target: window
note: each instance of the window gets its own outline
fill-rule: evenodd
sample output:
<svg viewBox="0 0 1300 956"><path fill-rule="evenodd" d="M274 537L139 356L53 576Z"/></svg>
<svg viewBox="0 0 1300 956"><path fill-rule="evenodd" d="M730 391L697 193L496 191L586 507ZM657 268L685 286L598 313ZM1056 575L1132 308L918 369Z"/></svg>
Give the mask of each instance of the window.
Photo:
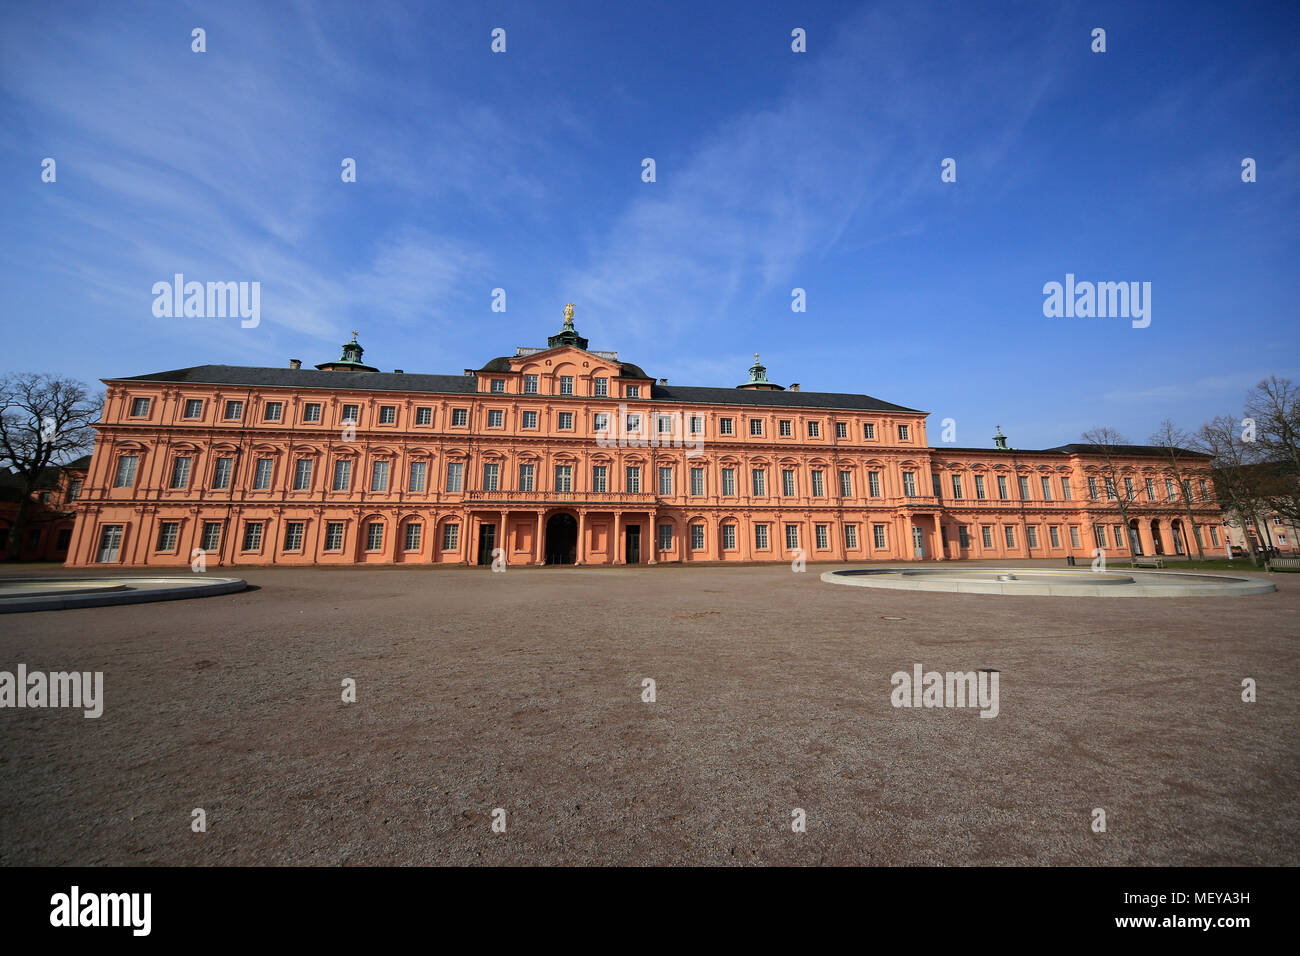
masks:
<svg viewBox="0 0 1300 956"><path fill-rule="evenodd" d="M1013 526L1008 525L1004 527L1004 535L1006 546L1009 548L1015 548L1015 530Z"/></svg>
<svg viewBox="0 0 1300 956"><path fill-rule="evenodd" d="M1210 536L1212 544L1217 548L1220 544L1218 532L1218 528L1212 526L1210 529Z"/></svg>
<svg viewBox="0 0 1300 956"><path fill-rule="evenodd" d="M981 535L983 547L987 549L993 549L993 544L992 531L991 526L984 525L981 529Z"/></svg>
<svg viewBox="0 0 1300 956"><path fill-rule="evenodd" d="M1029 480L1027 476L1018 476L1018 485L1019 495L1021 500L1030 500Z"/></svg>
<svg viewBox="0 0 1300 956"><path fill-rule="evenodd" d="M939 475L932 473L932 492L934 497L941 498L942 494L941 479Z"/></svg>
<svg viewBox="0 0 1300 956"><path fill-rule="evenodd" d="M735 468L722 468L722 495L728 497L735 496Z"/></svg>
<svg viewBox="0 0 1300 956"><path fill-rule="evenodd" d="M337 491L345 491L349 490L350 484L350 476L352 464L351 460L339 460L335 462L332 486L332 490Z"/></svg>
<svg viewBox="0 0 1300 956"><path fill-rule="evenodd" d="M1072 491L1069 478L1061 478L1060 481L1063 500L1072 500Z"/></svg>
<svg viewBox="0 0 1300 956"><path fill-rule="evenodd" d="M1207 482L1203 479L1198 481L1200 493L1202 501L1209 501L1209 495Z"/></svg>
<svg viewBox="0 0 1300 956"><path fill-rule="evenodd" d="M763 434L762 423L762 419L750 419L749 422L751 436L760 436Z"/></svg>
<svg viewBox="0 0 1300 956"><path fill-rule="evenodd" d="M286 522L285 528L284 551L299 551L303 548L304 532L304 522L296 521Z"/></svg>
<svg viewBox="0 0 1300 956"><path fill-rule="evenodd" d="M824 471L820 470L813 470L811 473L811 488L813 497L825 497L824 475Z"/></svg>
<svg viewBox="0 0 1300 956"><path fill-rule="evenodd" d="M220 457L215 460L212 482L213 489L226 489L230 487L231 479L233 472L233 457Z"/></svg>
<svg viewBox="0 0 1300 956"><path fill-rule="evenodd" d="M519 474L518 487L520 491L533 492L535 489L535 464L521 464L519 467Z"/></svg>
<svg viewBox="0 0 1300 956"><path fill-rule="evenodd" d="M1028 548L1034 548L1038 547L1038 541L1037 526L1031 526L1026 527L1027 542Z"/></svg>
<svg viewBox="0 0 1300 956"><path fill-rule="evenodd" d="M596 377L593 381L593 394L597 397L604 397L608 396L608 377Z"/></svg>
<svg viewBox="0 0 1300 956"><path fill-rule="evenodd" d="M719 434L724 435L730 435L734 434L734 420L731 418L721 418L719 421Z"/></svg>
<svg viewBox="0 0 1300 956"><path fill-rule="evenodd" d="M267 402L264 407L264 421L281 421L283 414L283 402L274 401L272 402Z"/></svg>
<svg viewBox="0 0 1300 956"><path fill-rule="evenodd" d="M371 490L378 492L386 492L388 489L389 467L390 463L386 460L379 460L372 463L372 475Z"/></svg>
<svg viewBox="0 0 1300 956"><path fill-rule="evenodd" d="M559 393L566 396L574 394L573 385L574 381L573 376L565 375L560 377L560 389Z"/></svg>
<svg viewBox="0 0 1300 956"><path fill-rule="evenodd" d="M657 431L661 434L672 434L673 417L670 415L661 415L657 416Z"/></svg>
<svg viewBox="0 0 1300 956"><path fill-rule="evenodd" d="M416 409L416 419L415 424L418 426L427 426L431 424L432 416L432 409L429 407L420 407Z"/></svg>
<svg viewBox="0 0 1300 956"><path fill-rule="evenodd" d="M151 399L148 398L134 398L132 402L131 413L131 417L146 417L149 413Z"/></svg>
<svg viewBox="0 0 1300 956"><path fill-rule="evenodd" d="M157 541L156 550L162 552L170 552L176 549L179 532L179 522L173 521L162 521L159 526L159 532Z"/></svg>
<svg viewBox="0 0 1300 956"><path fill-rule="evenodd" d="M609 417L608 413L595 413L593 416L593 430L597 432L607 432L609 428Z"/></svg>
<svg viewBox="0 0 1300 956"><path fill-rule="evenodd" d="M494 379L496 378L490 380L490 391L493 393L504 393L506 390L506 384L504 379Z"/></svg>
<svg viewBox="0 0 1300 956"><path fill-rule="evenodd" d="M421 546L422 532L422 522L411 522L406 525L405 530L404 550L410 552L419 550Z"/></svg>
<svg viewBox="0 0 1300 956"><path fill-rule="evenodd" d="M847 438L847 423L843 422L836 422L836 435L837 439L843 439Z"/></svg>
<svg viewBox="0 0 1300 956"><path fill-rule="evenodd" d="M869 493L870 497L881 497L881 488L880 473L875 471L868 472Z"/></svg>
<svg viewBox="0 0 1300 956"><path fill-rule="evenodd" d="M341 551L343 547L344 527L343 522L328 522L326 530L324 550L328 552L337 551Z"/></svg>
<svg viewBox="0 0 1300 956"><path fill-rule="evenodd" d="M426 490L427 470L427 462L423 461L413 461L409 463L408 486L409 491L415 493L421 493Z"/></svg>
<svg viewBox="0 0 1300 956"><path fill-rule="evenodd" d="M768 524L763 523L759 523L754 525L755 539L755 548L759 550L767 550L769 546Z"/></svg>
<svg viewBox="0 0 1300 956"><path fill-rule="evenodd" d="M96 561L103 563L117 562L123 535L123 525L106 525L102 528L99 549Z"/></svg>
<svg viewBox="0 0 1300 956"><path fill-rule="evenodd" d="M200 418L203 413L203 400L199 399L189 399L185 401L184 413L184 417L189 419Z"/></svg>
<svg viewBox="0 0 1300 956"><path fill-rule="evenodd" d="M799 547L798 524L785 524L785 543L787 549L793 549Z"/></svg>
<svg viewBox="0 0 1300 956"><path fill-rule="evenodd" d="M1165 478L1166 495L1168 500L1172 501L1176 500L1176 493L1173 479L1169 478Z"/></svg>
<svg viewBox="0 0 1300 956"><path fill-rule="evenodd" d="M572 492L572 465L555 465L555 479L554 490L558 492Z"/></svg>
<svg viewBox="0 0 1300 956"><path fill-rule="evenodd" d="M958 526L959 540L959 544L962 549L968 549L970 546L970 540L968 528L964 525Z"/></svg>
<svg viewBox="0 0 1300 956"><path fill-rule="evenodd" d="M845 498L853 496L852 485L852 472L842 469L839 473L840 496Z"/></svg>
<svg viewBox="0 0 1300 956"><path fill-rule="evenodd" d="M900 441L905 441L909 440L909 425L901 424L898 427L898 437Z"/></svg>
<svg viewBox="0 0 1300 956"><path fill-rule="evenodd" d="M1124 547L1124 540L1121 526L1116 525L1112 527L1115 547L1121 549Z"/></svg>
<svg viewBox="0 0 1300 956"><path fill-rule="evenodd" d="M498 490L499 484L499 463L490 462L484 464L482 489L489 491L494 491Z"/></svg>
<svg viewBox="0 0 1300 956"><path fill-rule="evenodd" d="M1125 477L1124 480L1126 500L1131 501L1135 500L1135 492L1133 479L1130 477Z"/></svg>
<svg viewBox="0 0 1300 956"><path fill-rule="evenodd" d="M858 540L857 536L858 530L856 524L844 524L843 529L845 547L850 550L856 550L858 547Z"/></svg>
<svg viewBox="0 0 1300 956"><path fill-rule="evenodd" d="M874 423L863 423L863 436L865 440L874 440L875 436L875 427Z"/></svg>
<svg viewBox="0 0 1300 956"><path fill-rule="evenodd" d="M640 493L640 466L628 466L625 471L625 491L629 493Z"/></svg>
<svg viewBox="0 0 1300 956"><path fill-rule="evenodd" d="M792 435L792 421L787 419L783 419L779 421L779 433L781 437L787 437Z"/></svg>
<svg viewBox="0 0 1300 956"><path fill-rule="evenodd" d="M366 547L368 551L377 551L381 550L383 546L384 528L382 522L374 521L367 524L367 540Z"/></svg>
<svg viewBox="0 0 1300 956"><path fill-rule="evenodd" d="M752 469L752 492L753 496L760 497L766 495L765 484L765 471L762 469Z"/></svg>
<svg viewBox="0 0 1300 956"><path fill-rule="evenodd" d="M820 437L820 423L816 421L809 421L807 424L807 432L808 436L813 438Z"/></svg>
<svg viewBox="0 0 1300 956"><path fill-rule="evenodd" d="M396 410L395 406L388 405L380 406L379 425L391 425L395 423L396 417Z"/></svg>
<svg viewBox="0 0 1300 956"><path fill-rule="evenodd" d="M359 404L343 404L341 422L355 424L359 423Z"/></svg>
<svg viewBox="0 0 1300 956"><path fill-rule="evenodd" d="M1156 501L1156 492L1154 482L1154 480L1150 478L1145 478L1145 489L1148 500L1153 502Z"/></svg>
<svg viewBox="0 0 1300 956"><path fill-rule="evenodd" d="M1003 500L1007 500L1009 496L1008 491L1006 476L1000 475L996 478L999 499Z"/></svg>
<svg viewBox="0 0 1300 956"><path fill-rule="evenodd" d="M1049 540L1052 548L1060 548L1060 538L1058 526L1049 526Z"/></svg>
<svg viewBox="0 0 1300 956"><path fill-rule="evenodd" d="M639 414L630 414L626 416L625 427L626 434L639 434L641 429L641 420Z"/></svg>
<svg viewBox="0 0 1300 956"><path fill-rule="evenodd" d="M311 402L304 404L303 415L303 422L317 422L321 421L322 415L322 407L320 403Z"/></svg>
<svg viewBox="0 0 1300 956"><path fill-rule="evenodd" d="M829 534L828 525L824 524L815 524L815 547L820 550L825 550L829 548Z"/></svg>
<svg viewBox="0 0 1300 956"><path fill-rule="evenodd" d="M626 388L626 397L631 398L639 398L639 385L628 385Z"/></svg>
<svg viewBox="0 0 1300 956"><path fill-rule="evenodd" d="M690 493L694 496L699 496L704 494L704 477L705 473L703 468L696 467L690 469Z"/></svg>
<svg viewBox="0 0 1300 956"><path fill-rule="evenodd" d="M887 545L886 532L886 526L882 524L875 524L873 527L873 539L874 547L878 549L885 549Z"/></svg>
<svg viewBox="0 0 1300 956"><path fill-rule="evenodd" d="M273 469L273 460L269 458L260 458L256 460L253 486L255 490L266 490L270 488L272 479Z"/></svg>
<svg viewBox="0 0 1300 956"><path fill-rule="evenodd" d="M661 551L669 551L672 547L672 526L668 524L658 524L658 549Z"/></svg>
<svg viewBox="0 0 1300 956"><path fill-rule="evenodd" d="M452 409L452 427L466 427L468 423L468 410L464 408Z"/></svg>
<svg viewBox="0 0 1300 956"><path fill-rule="evenodd" d="M736 526L733 524L725 524L722 528L722 541L724 550L736 550Z"/></svg>
<svg viewBox="0 0 1300 956"><path fill-rule="evenodd" d="M1106 546L1105 526L1098 525L1094 525L1094 538L1097 547L1104 550Z"/></svg>
<svg viewBox="0 0 1300 956"><path fill-rule="evenodd" d="M593 466L592 483L592 488L593 492L604 493L608 493L608 466L602 465Z"/></svg>
<svg viewBox="0 0 1300 956"><path fill-rule="evenodd" d="M205 522L203 528L201 538L201 548L205 551L216 551L219 549L221 537L221 526L220 522Z"/></svg>
<svg viewBox="0 0 1300 956"><path fill-rule="evenodd" d="M1077 526L1070 526L1070 537L1073 548L1077 549L1081 547L1081 543L1079 529Z"/></svg>
<svg viewBox="0 0 1300 956"><path fill-rule="evenodd" d="M951 476L951 480L953 495L954 499L961 499L963 496L961 476L957 475Z"/></svg>
<svg viewBox="0 0 1300 956"><path fill-rule="evenodd" d="M502 428L504 423L504 411L499 409L488 410L488 417L487 426L490 428Z"/></svg>
<svg viewBox="0 0 1300 956"><path fill-rule="evenodd" d="M68 496L69 501L77 500L80 496L83 485L83 481L79 479L71 482L69 487Z"/></svg>
<svg viewBox="0 0 1300 956"><path fill-rule="evenodd" d="M1099 496L1098 485L1095 477L1090 476L1087 480L1089 495L1090 500L1097 500Z"/></svg>
<svg viewBox="0 0 1300 956"><path fill-rule="evenodd" d="M690 417L690 433L694 435L702 435L704 431L704 420L702 416L693 416Z"/></svg>
<svg viewBox="0 0 1300 956"><path fill-rule="evenodd" d="M537 394L539 378L537 374L524 374L524 394Z"/></svg>
<svg viewBox="0 0 1300 956"><path fill-rule="evenodd" d="M296 461L294 481L294 490L309 490L311 487L312 461L308 459L300 459Z"/></svg>
<svg viewBox="0 0 1300 956"><path fill-rule="evenodd" d="M795 496L795 472L791 469L782 469L782 494L787 497Z"/></svg>
<svg viewBox="0 0 1300 956"><path fill-rule="evenodd" d="M445 551L453 551L458 549L459 533L459 523L450 523L444 526L442 548Z"/></svg>
<svg viewBox="0 0 1300 956"><path fill-rule="evenodd" d="M522 414L522 427L525 429L536 429L538 426L538 413L535 411L524 411Z"/></svg>
<svg viewBox="0 0 1300 956"><path fill-rule="evenodd" d="M1043 501L1051 501L1052 497L1050 477L1045 476L1041 476L1040 481Z"/></svg>
<svg viewBox="0 0 1300 956"><path fill-rule="evenodd" d="M263 523L259 521L250 521L245 523L245 531L242 550L247 551L257 551L261 549Z"/></svg>
<svg viewBox="0 0 1300 956"><path fill-rule="evenodd" d="M448 462L446 491L450 493L460 493L462 489L464 462Z"/></svg>
<svg viewBox="0 0 1300 956"><path fill-rule="evenodd" d="M574 417L573 412L560 412L558 416L558 426L559 430L572 430Z"/></svg>
<svg viewBox="0 0 1300 956"><path fill-rule="evenodd" d="M192 463L192 458L185 456L180 456L174 459L170 485L171 489L182 489L187 487Z"/></svg>
<svg viewBox="0 0 1300 956"><path fill-rule="evenodd" d="M1108 500L1115 500L1117 496L1115 483L1113 478L1108 477L1104 479L1104 484L1106 495Z"/></svg>
<svg viewBox="0 0 1300 956"><path fill-rule="evenodd" d="M658 471L659 495L672 495L672 469L669 467L660 467Z"/></svg>
<svg viewBox="0 0 1300 956"><path fill-rule="evenodd" d="M224 420L238 420L242 419L243 409L243 401L238 401L230 400L225 403Z"/></svg>
<svg viewBox="0 0 1300 956"><path fill-rule="evenodd" d="M986 499L986 493L985 480L983 475L976 475L974 479L975 484L976 498L980 500Z"/></svg>
<svg viewBox="0 0 1300 956"><path fill-rule="evenodd" d="M903 478L903 487L904 495L908 497L912 497L916 496L916 492L915 473L911 472L904 472L902 476Z"/></svg>

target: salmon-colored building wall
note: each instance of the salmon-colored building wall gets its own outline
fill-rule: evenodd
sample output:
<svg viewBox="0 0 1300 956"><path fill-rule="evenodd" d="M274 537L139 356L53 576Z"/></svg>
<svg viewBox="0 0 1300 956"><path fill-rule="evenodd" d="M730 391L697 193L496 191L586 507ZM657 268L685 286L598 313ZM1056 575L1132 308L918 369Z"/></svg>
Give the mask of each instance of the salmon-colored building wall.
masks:
<svg viewBox="0 0 1300 956"><path fill-rule="evenodd" d="M68 564L186 566L201 552L205 566L486 563L498 547L509 565L544 563L556 557L584 564L705 561L880 560L1092 556L1095 524L1105 525L1108 555L1128 553L1114 535L1121 518L1105 495L1099 462L1082 453L928 447L925 413L857 396L788 391L756 397L746 389L676 390L709 394L710 401L681 400L633 366L570 344L501 359L460 379L345 370L318 372L208 366L134 379L107 380L107 400L92 461L79 500ZM1144 553L1175 553L1174 527L1188 524L1181 495L1169 502L1158 455L1124 458L1138 493L1130 505ZM1207 552L1223 549L1224 533L1207 468L1193 466L1194 513ZM595 415L640 415L646 445L619 431L597 432ZM334 490L339 461L350 471L346 490ZM411 469L423 462L424 490L412 490ZM565 545L570 518L577 537L568 553L550 554ZM376 462L388 475L385 489L374 486ZM426 380L441 390L410 390L405 383ZM522 487L521 466L532 466L532 490ZM1088 495L1088 478L1099 480L1099 500ZM229 401L241 403L239 418L227 418ZM1029 497L1021 501L1019 477L1027 477ZM1008 498L999 497L997 477L1006 478ZM1145 495L1147 477L1156 484L1155 501ZM259 468L270 474L266 488L257 486ZM755 494L755 470L763 474L762 494ZM639 484L629 484L628 468L639 469ZM692 416L703 420L701 433L691 433ZM459 491L448 476L459 465ZM355 427L344 416L358 406ZM723 487L728 468L735 487Z"/></svg>

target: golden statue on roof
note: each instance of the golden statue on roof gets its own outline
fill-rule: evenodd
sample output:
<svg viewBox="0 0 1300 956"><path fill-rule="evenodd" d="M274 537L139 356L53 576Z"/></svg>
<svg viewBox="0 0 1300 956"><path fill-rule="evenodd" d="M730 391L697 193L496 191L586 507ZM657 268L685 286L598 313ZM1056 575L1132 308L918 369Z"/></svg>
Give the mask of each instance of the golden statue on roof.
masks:
<svg viewBox="0 0 1300 956"><path fill-rule="evenodd" d="M571 330L574 328L574 303L567 303L564 309L564 328Z"/></svg>

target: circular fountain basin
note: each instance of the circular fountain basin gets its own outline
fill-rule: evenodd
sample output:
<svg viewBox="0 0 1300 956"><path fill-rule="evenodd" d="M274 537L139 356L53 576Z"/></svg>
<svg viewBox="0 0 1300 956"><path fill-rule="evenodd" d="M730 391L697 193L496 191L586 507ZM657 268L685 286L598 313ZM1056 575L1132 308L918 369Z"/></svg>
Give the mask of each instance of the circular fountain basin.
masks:
<svg viewBox="0 0 1300 956"><path fill-rule="evenodd" d="M184 599L243 591L248 586L243 579L192 574L186 577L148 576L118 576L51 578L0 578L0 613L64 609Z"/></svg>
<svg viewBox="0 0 1300 956"><path fill-rule="evenodd" d="M862 587L922 591L1037 596L1172 597L1238 596L1273 592L1277 588L1266 580L1172 571L1094 571L1067 569L961 567L949 568L926 567L916 568L887 567L828 571L819 576L823 582Z"/></svg>

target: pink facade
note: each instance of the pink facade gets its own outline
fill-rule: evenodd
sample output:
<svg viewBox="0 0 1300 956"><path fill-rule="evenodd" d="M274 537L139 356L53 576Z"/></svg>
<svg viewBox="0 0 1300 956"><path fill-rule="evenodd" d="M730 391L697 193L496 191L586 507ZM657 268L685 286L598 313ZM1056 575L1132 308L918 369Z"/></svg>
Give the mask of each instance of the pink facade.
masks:
<svg viewBox="0 0 1300 956"><path fill-rule="evenodd" d="M568 323L547 349L521 349L462 376L382 373L360 364L361 346L349 342L342 360L310 370L206 366L107 382L107 402L88 475L79 499L68 564L187 566L201 552L206 566L490 563L496 553L508 564L757 561L844 561L1091 556L1102 534L1108 555L1127 555L1120 518L1097 458L1079 445L1039 451L929 447L925 413L862 396L784 390L769 382L757 361L749 382L736 388L669 388L612 353L591 351ZM1186 552L1190 532L1180 489L1171 487L1157 449L1136 449L1123 460L1136 539L1145 554ZM1193 464L1193 509L1206 552L1223 551L1223 524L1206 465Z"/></svg>

